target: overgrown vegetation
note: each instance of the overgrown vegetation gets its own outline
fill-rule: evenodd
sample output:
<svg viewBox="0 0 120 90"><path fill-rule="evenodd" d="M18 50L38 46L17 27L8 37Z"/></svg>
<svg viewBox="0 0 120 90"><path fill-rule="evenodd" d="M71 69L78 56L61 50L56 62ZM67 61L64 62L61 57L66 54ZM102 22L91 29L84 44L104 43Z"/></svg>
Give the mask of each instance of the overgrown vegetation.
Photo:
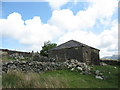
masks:
<svg viewBox="0 0 120 90"><path fill-rule="evenodd" d="M49 50L57 46L57 44L55 43L51 43L49 40L48 42L44 42L44 46L42 46L42 50L40 51L40 55L48 57L48 50Z"/></svg>
<svg viewBox="0 0 120 90"><path fill-rule="evenodd" d="M69 70L59 70L50 72L40 73L42 74L32 73L23 73L16 71L9 71L6 75L6 73L3 74L2 79L3 83L2 81L3 88L118 88L118 67L116 66L93 66L93 69L102 71L106 77L106 80L101 80L97 79L92 75L81 75L80 73L76 72L72 72Z"/></svg>

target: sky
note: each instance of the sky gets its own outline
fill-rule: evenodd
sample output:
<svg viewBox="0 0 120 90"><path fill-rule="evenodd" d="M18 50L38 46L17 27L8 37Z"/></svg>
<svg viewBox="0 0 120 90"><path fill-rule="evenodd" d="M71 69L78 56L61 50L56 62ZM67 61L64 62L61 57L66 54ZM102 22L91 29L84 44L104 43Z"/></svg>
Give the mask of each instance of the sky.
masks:
<svg viewBox="0 0 120 90"><path fill-rule="evenodd" d="M2 17L0 17L0 39L1 41L0 48L11 49L9 50L30 51L40 51L42 46L43 46L45 41L51 41L52 43L56 43L59 45L63 43L72 39L96 48L101 50L100 51L100 57L109 56L113 55L118 53L118 0L83 0L71 0L43 0L40 2L32 2L29 1L25 2L8 2L3 0L1 3L2 8L0 11L2 11Z"/></svg>

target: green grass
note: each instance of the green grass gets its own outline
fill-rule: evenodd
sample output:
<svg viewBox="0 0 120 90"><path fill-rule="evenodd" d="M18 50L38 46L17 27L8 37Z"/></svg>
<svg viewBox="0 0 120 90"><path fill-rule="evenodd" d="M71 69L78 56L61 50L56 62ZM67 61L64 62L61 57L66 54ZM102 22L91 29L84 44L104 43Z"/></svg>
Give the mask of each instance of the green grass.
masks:
<svg viewBox="0 0 120 90"><path fill-rule="evenodd" d="M107 83L109 83L113 86L114 86L118 85L118 81L119 77L118 79L119 73L118 69L119 71L119 67L117 66L112 66L108 65L106 66L94 66L94 69L99 70L105 75L107 76L107 80L106 78ZM115 67L116 67L116 68L115 69Z"/></svg>
<svg viewBox="0 0 120 90"><path fill-rule="evenodd" d="M16 58L5 56L1 58L2 60L2 62L15 61L16 61ZM30 59L30 57L24 57L24 59L19 59L17 60L24 61L29 61Z"/></svg>
<svg viewBox="0 0 120 90"><path fill-rule="evenodd" d="M94 66L93 69L95 70L99 70L103 72L108 78L105 80L101 80L97 79L92 75L81 75L80 73L76 72L72 72L69 70L61 70L51 71L39 74L35 73L23 73L16 71L10 71L9 73L5 74L3 74L2 79L2 84L4 88L35 88L118 88L118 70L113 67L115 66ZM110 72L112 73L109 73Z"/></svg>
<svg viewBox="0 0 120 90"><path fill-rule="evenodd" d="M7 56L5 56L1 58L3 62L6 61L12 61L16 60L12 58Z"/></svg>

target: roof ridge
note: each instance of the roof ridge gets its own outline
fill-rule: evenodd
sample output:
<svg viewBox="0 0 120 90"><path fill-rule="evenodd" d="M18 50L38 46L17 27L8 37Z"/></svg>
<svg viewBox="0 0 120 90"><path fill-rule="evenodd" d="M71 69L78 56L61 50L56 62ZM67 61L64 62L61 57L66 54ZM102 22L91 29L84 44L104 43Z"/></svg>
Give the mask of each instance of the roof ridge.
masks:
<svg viewBox="0 0 120 90"><path fill-rule="evenodd" d="M50 50L62 49L64 48L68 48L80 46L87 46L94 49L97 49L95 48L82 43L75 40L70 40L66 42L61 44L56 47ZM99 50L98 48L97 50Z"/></svg>

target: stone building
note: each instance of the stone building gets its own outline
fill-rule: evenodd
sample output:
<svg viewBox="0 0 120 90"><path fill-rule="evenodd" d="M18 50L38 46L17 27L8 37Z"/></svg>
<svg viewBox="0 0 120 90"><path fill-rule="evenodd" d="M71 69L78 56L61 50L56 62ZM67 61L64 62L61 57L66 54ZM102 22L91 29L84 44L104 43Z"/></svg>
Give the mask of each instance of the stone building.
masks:
<svg viewBox="0 0 120 90"><path fill-rule="evenodd" d="M88 65L100 65L99 54L99 52L100 50L89 46L81 43L74 40L70 40L70 41L64 43L50 50L49 50L48 54L49 58L53 58L60 61L63 61L67 59L77 59L78 61L86 63Z"/></svg>

